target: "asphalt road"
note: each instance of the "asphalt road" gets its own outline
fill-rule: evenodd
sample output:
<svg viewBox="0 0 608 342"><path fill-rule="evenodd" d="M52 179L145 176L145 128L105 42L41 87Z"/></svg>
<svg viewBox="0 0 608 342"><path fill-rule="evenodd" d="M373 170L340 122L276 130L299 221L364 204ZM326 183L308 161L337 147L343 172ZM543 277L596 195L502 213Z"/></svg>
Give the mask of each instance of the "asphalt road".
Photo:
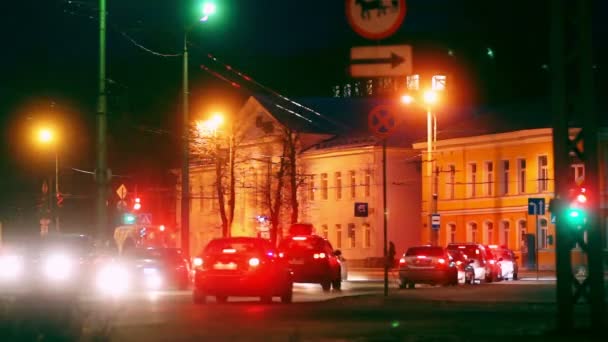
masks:
<svg viewBox="0 0 608 342"><path fill-rule="evenodd" d="M138 293L123 301L101 301L92 297L84 298L79 305L64 306L63 314L70 314L72 319L46 329L58 329L70 338L85 341L328 341L395 341L526 340L593 340L593 335L562 336L548 334L555 329L555 283L546 281L517 281L469 286L441 287L420 286L412 290L399 290L392 283L388 297L384 297L382 281L346 282L343 291L324 293L318 285L296 285L293 304L261 304L258 298L231 299L225 304L215 303L212 299L205 305L192 305L189 291L169 291L152 294ZM60 317L62 305L31 301L27 303L13 302L5 312L10 321L21 322L21 327L28 327L20 317L28 319L35 309L39 320L48 323L49 319ZM589 320L584 306L578 310L578 323L585 324ZM0 335L0 340L5 341L9 339ZM53 336L56 341L62 336Z"/></svg>

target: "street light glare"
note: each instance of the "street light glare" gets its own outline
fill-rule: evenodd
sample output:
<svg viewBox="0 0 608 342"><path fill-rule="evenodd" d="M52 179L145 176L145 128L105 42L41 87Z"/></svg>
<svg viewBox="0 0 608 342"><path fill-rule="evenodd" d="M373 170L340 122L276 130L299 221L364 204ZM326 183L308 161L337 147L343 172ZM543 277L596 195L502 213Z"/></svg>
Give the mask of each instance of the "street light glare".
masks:
<svg viewBox="0 0 608 342"><path fill-rule="evenodd" d="M410 95L403 95L401 98L401 102L405 104L411 104L414 100L414 98Z"/></svg>
<svg viewBox="0 0 608 342"><path fill-rule="evenodd" d="M424 99L425 103L430 104L435 104L438 100L438 96L436 92L434 91L429 90L424 93Z"/></svg>
<svg viewBox="0 0 608 342"><path fill-rule="evenodd" d="M216 10L216 5L213 3L211 3L207 2L209 3L204 3L202 6L202 12L205 17L209 17L211 15L215 14Z"/></svg>
<svg viewBox="0 0 608 342"><path fill-rule="evenodd" d="M40 142L47 143L51 142L53 139L53 134L51 130L47 129L41 129L39 132L38 137Z"/></svg>
<svg viewBox="0 0 608 342"><path fill-rule="evenodd" d="M222 114L220 113L216 113L210 118L209 123L210 127L211 127L214 129L216 129L223 124L224 120L224 118Z"/></svg>

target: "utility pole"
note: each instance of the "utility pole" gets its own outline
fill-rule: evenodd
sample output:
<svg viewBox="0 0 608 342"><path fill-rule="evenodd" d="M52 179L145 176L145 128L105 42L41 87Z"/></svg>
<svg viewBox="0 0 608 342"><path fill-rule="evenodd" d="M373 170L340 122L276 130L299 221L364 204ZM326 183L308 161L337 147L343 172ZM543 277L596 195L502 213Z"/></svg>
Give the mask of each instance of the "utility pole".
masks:
<svg viewBox="0 0 608 342"><path fill-rule="evenodd" d="M188 259L190 255L189 245L190 246L189 240L190 229L189 231L190 211L189 158L189 94L188 71L188 57L187 34L187 29L184 33L183 62L183 68L182 101L183 120L182 131L182 159L181 182L181 246L183 252Z"/></svg>
<svg viewBox="0 0 608 342"><path fill-rule="evenodd" d="M106 83L106 0L99 0L99 67L97 113L97 135L96 154L97 160L96 165L95 180L97 185L96 208L96 239L98 243L105 243L107 232L107 223L106 190L108 178L106 137L107 133L107 108Z"/></svg>
<svg viewBox="0 0 608 342"><path fill-rule="evenodd" d="M552 0L551 5L551 53L553 134L555 166L555 198L551 204L551 211L556 213L556 238L557 296L558 311L556 326L563 332L571 332L574 327L574 306L582 296L590 307L591 327L598 332L602 331L604 322L605 308L601 229L599 210L600 206L598 147L598 129L599 121L594 106L594 93L592 61L591 0L580 0L574 4L575 9L566 11L566 4L561 0ZM568 175L570 167L569 155L572 151L585 165L585 188L588 192L587 221L579 228L568 224L564 214L568 206L567 202L569 190ZM581 282L573 275L571 261L571 250L577 242L588 259L588 276ZM579 117L583 116L582 129L575 138L571 141L568 128L570 104ZM584 152L578 147L580 142L584 142ZM567 41L567 37L575 37L574 41ZM566 75L572 69L576 74ZM569 14L574 18L566 18Z"/></svg>

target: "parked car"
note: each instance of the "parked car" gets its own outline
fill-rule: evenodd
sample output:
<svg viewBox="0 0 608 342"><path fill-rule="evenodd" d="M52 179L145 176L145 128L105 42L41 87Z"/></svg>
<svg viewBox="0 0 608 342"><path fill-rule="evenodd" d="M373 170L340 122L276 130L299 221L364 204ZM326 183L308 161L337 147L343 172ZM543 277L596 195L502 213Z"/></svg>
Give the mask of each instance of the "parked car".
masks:
<svg viewBox="0 0 608 342"><path fill-rule="evenodd" d="M491 282L494 278L495 267L490 263L491 256L488 255L487 248L481 244L473 243L450 243L447 247L448 250L459 250L466 255L469 263L473 268L475 275L474 282L482 282L480 281Z"/></svg>
<svg viewBox="0 0 608 342"><path fill-rule="evenodd" d="M455 262L451 260L450 256L445 248L438 246L415 246L408 249L399 261L399 270L400 288L414 288L416 284L429 284L456 285L458 282L458 269Z"/></svg>
<svg viewBox="0 0 608 342"><path fill-rule="evenodd" d="M499 262L501 266L502 278L505 279L518 280L518 264L517 262L518 256L515 255L513 251L504 246L490 245L489 247L495 255L499 258Z"/></svg>
<svg viewBox="0 0 608 342"><path fill-rule="evenodd" d="M293 295L293 275L284 259L278 257L278 253L268 240L262 238L244 237L214 238L193 261L194 267L194 279L193 302L199 304L205 303L207 296L215 296L217 302L226 302L229 296L260 297L263 302L271 302L273 296L278 296L283 303L291 303Z"/></svg>
<svg viewBox="0 0 608 342"><path fill-rule="evenodd" d="M469 262L466 255L459 250L447 250L451 260L455 263L458 270L458 282L461 283L470 284L474 283L475 276L475 272L473 266Z"/></svg>
<svg viewBox="0 0 608 342"><path fill-rule="evenodd" d="M485 245L488 258L488 261L492 269L492 281L498 281L503 280L503 273L501 263L501 259L498 255L494 253L493 249L489 246Z"/></svg>
<svg viewBox="0 0 608 342"><path fill-rule="evenodd" d="M128 263L132 268L134 284L135 287L150 290L155 290L167 288L177 288L183 290L188 289L191 283L190 270L190 263L184 256L181 249L177 248L161 248L149 247L147 248L135 248L126 250L124 256Z"/></svg>
<svg viewBox="0 0 608 342"><path fill-rule="evenodd" d="M285 259L293 272L294 282L301 283L317 283L321 285L324 291L328 291L332 288L336 290L341 290L342 274L341 262L339 258L340 254L335 251L329 241L318 235L296 235L284 237L279 246L279 256Z"/></svg>

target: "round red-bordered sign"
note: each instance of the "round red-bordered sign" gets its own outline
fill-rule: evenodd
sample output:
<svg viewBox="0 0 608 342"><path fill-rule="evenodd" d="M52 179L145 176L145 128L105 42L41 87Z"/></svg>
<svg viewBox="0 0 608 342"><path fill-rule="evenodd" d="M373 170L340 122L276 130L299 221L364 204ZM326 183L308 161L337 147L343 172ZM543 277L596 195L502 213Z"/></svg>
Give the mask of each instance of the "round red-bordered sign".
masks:
<svg viewBox="0 0 608 342"><path fill-rule="evenodd" d="M380 138L386 138L392 134L393 134L398 124L397 118L393 115L390 107L385 105L378 105L371 110L368 116L368 125L371 132L375 135Z"/></svg>
<svg viewBox="0 0 608 342"><path fill-rule="evenodd" d="M373 40L378 40L386 38L395 33L401 25L406 15L406 0L346 0L346 14L349 23L355 32L365 38Z"/></svg>

